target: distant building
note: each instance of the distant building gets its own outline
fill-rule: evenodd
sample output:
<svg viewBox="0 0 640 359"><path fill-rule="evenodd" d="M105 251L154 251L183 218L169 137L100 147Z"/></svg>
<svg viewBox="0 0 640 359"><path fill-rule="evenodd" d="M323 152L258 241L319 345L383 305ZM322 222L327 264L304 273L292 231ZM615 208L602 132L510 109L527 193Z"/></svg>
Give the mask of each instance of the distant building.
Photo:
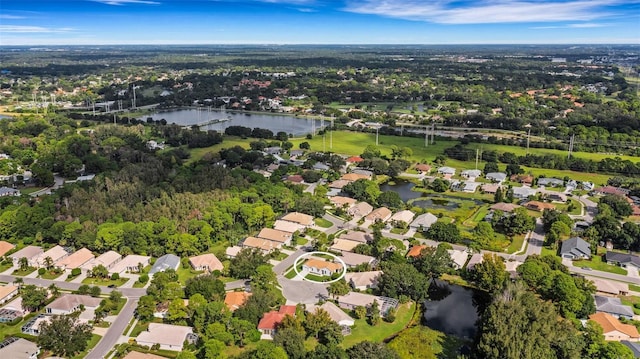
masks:
<svg viewBox="0 0 640 359"><path fill-rule="evenodd" d="M245 304L248 299L252 294L252 293L241 291L236 292L227 292L225 296L224 302L228 309L232 312L236 310Z"/></svg>
<svg viewBox="0 0 640 359"><path fill-rule="evenodd" d="M444 167L439 167L437 170L438 174L451 176L455 175L456 171L456 169L455 168L443 166Z"/></svg>
<svg viewBox="0 0 640 359"><path fill-rule="evenodd" d="M392 213L388 208L384 207L381 207L374 210L365 217L366 220L372 222L384 222L388 221L391 217Z"/></svg>
<svg viewBox="0 0 640 359"><path fill-rule="evenodd" d="M415 230L425 230L427 229L439 219L434 215L430 213L425 213L420 215L419 215L411 222L410 227L411 228Z"/></svg>
<svg viewBox="0 0 640 359"><path fill-rule="evenodd" d="M543 177L538 179L537 184L539 186L543 186L548 187L546 186L555 187L560 187L564 185L564 181L559 179L553 178L547 178Z"/></svg>
<svg viewBox="0 0 640 359"><path fill-rule="evenodd" d="M589 316L589 319L597 323L602 327L605 340L610 341L616 341L627 340L636 341L640 338L640 334L635 326L628 324L623 324L616 318L610 314L602 313L596 313Z"/></svg>
<svg viewBox="0 0 640 359"><path fill-rule="evenodd" d="M317 313L318 309L322 309L328 313L331 320L341 326L345 326L350 327L355 325L355 320L347 314L341 309L331 302L324 302L321 306L313 305L307 305L305 310L309 313Z"/></svg>
<svg viewBox="0 0 640 359"><path fill-rule="evenodd" d="M21 192L19 190L7 187L0 187L0 197L13 196L20 196L21 194Z"/></svg>
<svg viewBox="0 0 640 359"><path fill-rule="evenodd" d="M498 202L489 207L491 208L490 209L494 211L498 210L504 212L509 213L513 212L516 208L520 208L522 206L512 203Z"/></svg>
<svg viewBox="0 0 640 359"><path fill-rule="evenodd" d="M483 171L475 169L472 169L468 170L464 170L461 172L461 176L465 178L476 178L481 176L482 172Z"/></svg>
<svg viewBox="0 0 640 359"><path fill-rule="evenodd" d="M265 313L259 323L257 328L262 334L261 338L264 339L272 340L277 330L278 325L279 325L287 314L295 318L296 306L284 305L280 307L279 311L272 311Z"/></svg>
<svg viewBox="0 0 640 359"><path fill-rule="evenodd" d="M343 232L339 237L339 238L362 243L367 243L373 241L373 236L370 234L365 232L357 231L350 231L345 233Z"/></svg>
<svg viewBox="0 0 640 359"><path fill-rule="evenodd" d="M631 266L636 268L640 268L640 257L630 254L626 253L622 253L607 251L605 255L605 258L608 264L617 265L624 267Z"/></svg>
<svg viewBox="0 0 640 359"><path fill-rule="evenodd" d="M290 245L292 238L292 234L288 232L281 231L269 228L263 228L256 237L262 238L276 243L282 245Z"/></svg>
<svg viewBox="0 0 640 359"><path fill-rule="evenodd" d="M546 209L553 210L556 208L554 204L544 202L536 201L530 201L525 204L525 208L535 211L542 212Z"/></svg>
<svg viewBox="0 0 640 359"><path fill-rule="evenodd" d="M314 218L313 216L298 212L290 212L292 213L288 213L281 218L282 220L295 223L303 226L308 227L312 226L314 223Z"/></svg>
<svg viewBox="0 0 640 359"><path fill-rule="evenodd" d="M514 198L521 199L526 199L536 194L538 192L537 191L529 187L522 186L524 187L516 187L512 188Z"/></svg>

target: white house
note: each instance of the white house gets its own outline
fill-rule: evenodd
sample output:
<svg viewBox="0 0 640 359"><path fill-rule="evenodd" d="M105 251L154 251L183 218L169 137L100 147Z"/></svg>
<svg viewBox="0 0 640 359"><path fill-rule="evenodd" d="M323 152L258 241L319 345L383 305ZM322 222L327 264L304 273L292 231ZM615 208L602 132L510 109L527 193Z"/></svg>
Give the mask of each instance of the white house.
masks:
<svg viewBox="0 0 640 359"><path fill-rule="evenodd" d="M494 182L500 183L505 181L507 176L506 173L498 172L490 172L492 173L487 173L485 176L485 178L490 180Z"/></svg>
<svg viewBox="0 0 640 359"><path fill-rule="evenodd" d="M165 324L155 323L150 323L147 330L140 333L136 339L137 344L150 347L154 345L158 344L161 350L178 351L178 352L183 350L184 341L195 341L197 337L193 333L192 327Z"/></svg>
<svg viewBox="0 0 640 359"><path fill-rule="evenodd" d="M337 263L329 262L319 259L313 258L309 258L303 265L303 271L306 271L312 274L323 276L330 276L336 273L339 273L344 270L341 264Z"/></svg>
<svg viewBox="0 0 640 359"><path fill-rule="evenodd" d="M322 309L328 313L330 318L340 326L346 326L350 327L355 324L355 320L347 314L341 309L332 302L326 302L319 306L315 305L306 305L306 311L310 313L316 313L318 309Z"/></svg>
<svg viewBox="0 0 640 359"><path fill-rule="evenodd" d="M469 170L464 170L461 172L461 176L465 178L476 178L481 176L481 170L475 169L471 169Z"/></svg>
<svg viewBox="0 0 640 359"><path fill-rule="evenodd" d="M452 176L455 175L456 171L456 169L455 168L443 166L444 167L439 167L437 170L438 173L442 175L448 175Z"/></svg>

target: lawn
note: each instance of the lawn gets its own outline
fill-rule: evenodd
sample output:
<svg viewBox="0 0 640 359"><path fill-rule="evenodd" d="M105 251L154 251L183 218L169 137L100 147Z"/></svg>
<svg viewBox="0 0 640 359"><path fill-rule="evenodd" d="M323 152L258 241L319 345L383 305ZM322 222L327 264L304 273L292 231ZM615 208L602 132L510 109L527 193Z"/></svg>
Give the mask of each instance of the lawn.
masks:
<svg viewBox="0 0 640 359"><path fill-rule="evenodd" d="M4 272L5 271L12 267L13 264L10 260L9 262L0 264L0 273Z"/></svg>
<svg viewBox="0 0 640 359"><path fill-rule="evenodd" d="M196 271L191 268L192 267L186 268L180 266L177 271L179 281L184 285L188 279L190 279L200 274L204 272L200 271Z"/></svg>
<svg viewBox="0 0 640 359"><path fill-rule="evenodd" d="M221 149L233 147L237 145L247 149L249 148L249 143L253 141L258 141L254 138L241 139L243 138L232 136L224 136L224 139L222 143L208 147L202 148L198 148L188 149L189 153L191 154L190 158L185 161L185 164L189 164L195 162L199 160L207 153L211 152L215 153L220 151Z"/></svg>
<svg viewBox="0 0 640 359"><path fill-rule="evenodd" d="M557 254L557 250L549 248L550 247L543 246L542 249L541 254L542 256L547 255L556 256Z"/></svg>
<svg viewBox="0 0 640 359"><path fill-rule="evenodd" d="M130 279L126 278L120 278L116 280L113 280L109 278L105 279L99 278L86 278L81 282L84 284L92 285L107 286L114 286L118 287L122 285L128 281Z"/></svg>
<svg viewBox="0 0 640 359"><path fill-rule="evenodd" d="M640 315L640 309L636 308L633 304L640 304L640 297L634 296L622 296L621 298L620 296L621 304L631 306L633 310L635 315Z"/></svg>
<svg viewBox="0 0 640 359"><path fill-rule="evenodd" d="M332 227L333 223L323 218L315 218L314 221L316 225L322 228L328 228Z"/></svg>
<svg viewBox="0 0 640 359"><path fill-rule="evenodd" d="M484 151L489 151L494 150L500 153L505 152L511 152L518 156L522 156L526 155L527 151L526 147L481 143L473 143L468 145L468 147L473 149L480 148ZM629 160L635 162L637 161L637 157L625 155L620 155L600 153L578 152L572 152L572 156L576 158L588 159L596 161L599 161L606 158L612 158L619 157L623 160ZM541 148L530 148L528 153L538 155L544 155L548 154L566 157L568 152L561 150Z"/></svg>
<svg viewBox="0 0 640 359"><path fill-rule="evenodd" d="M396 333L404 329L410 321L416 309L415 303L411 302L406 304L401 304L396 315L396 320L392 323L382 322L376 326L372 326L367 323L366 319L357 319L350 335L346 336L341 344L344 348L348 348L360 342L364 341L381 342Z"/></svg>
<svg viewBox="0 0 640 359"><path fill-rule="evenodd" d="M510 254L514 253L519 252L522 247L525 237L524 233L523 235L518 235L514 236L510 244L505 251Z"/></svg>
<svg viewBox="0 0 640 359"><path fill-rule="evenodd" d="M640 292L640 286L632 284L629 284L629 290L631 291Z"/></svg>
<svg viewBox="0 0 640 359"><path fill-rule="evenodd" d="M53 280L61 276L64 272L65 271L56 272L52 271L48 271L43 274L44 275L39 276L40 278L49 280Z"/></svg>
<svg viewBox="0 0 640 359"><path fill-rule="evenodd" d="M4 340L6 337L13 336L17 334L21 333L21 328L24 324L37 315L37 313L33 313L26 316L18 323L14 325L9 325L9 323L0 323L0 340Z"/></svg>
<svg viewBox="0 0 640 359"><path fill-rule="evenodd" d="M607 272L617 274L623 275L627 275L627 271L623 268L614 265L610 265L602 261L602 257L599 255L595 255L597 256L592 256L592 260L584 260L574 261L573 265L577 267L587 267L595 270Z"/></svg>
<svg viewBox="0 0 640 359"><path fill-rule="evenodd" d="M16 269L12 274L12 275L17 276L25 276L35 271L37 269L34 267L28 267L28 268L24 270Z"/></svg>
<svg viewBox="0 0 640 359"><path fill-rule="evenodd" d="M94 347L95 347L102 337L96 334L92 334L92 336L88 343L87 347L84 351L79 353L71 358L74 359L78 359L85 358L88 352Z"/></svg>

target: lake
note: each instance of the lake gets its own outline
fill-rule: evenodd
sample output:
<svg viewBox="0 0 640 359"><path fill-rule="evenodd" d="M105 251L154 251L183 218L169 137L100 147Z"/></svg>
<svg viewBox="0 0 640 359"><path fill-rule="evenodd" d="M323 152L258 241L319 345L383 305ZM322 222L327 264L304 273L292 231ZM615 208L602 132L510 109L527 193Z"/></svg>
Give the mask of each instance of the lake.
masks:
<svg viewBox="0 0 640 359"><path fill-rule="evenodd" d="M452 196L439 194L435 195L427 195L421 199L413 201L411 204L413 206L430 209L454 210L460 207L463 201L471 201L478 205L484 204L483 200L479 200L468 198L463 198Z"/></svg>
<svg viewBox="0 0 640 359"><path fill-rule="evenodd" d="M425 325L431 328L442 332L448 335L453 335L465 339L471 339L475 336L477 329L477 321L479 317L477 308L477 304L480 298L482 298L482 293L474 290L438 280L434 280L429 289L429 300L425 301L424 306L425 312L423 317Z"/></svg>
<svg viewBox="0 0 640 359"><path fill-rule="evenodd" d="M242 126L252 128L257 127L270 130L276 133L282 131L295 136L299 136L311 133L314 121L316 130L321 128L322 121L292 116L233 112L228 112L219 110L195 109L180 109L176 110L169 110L157 112L138 118L144 121L150 116L154 121L164 119L169 123L173 123L186 126L204 122L216 119L229 119L229 120L201 127L204 130L214 130L222 132L229 126ZM325 126L329 126L330 122L325 120Z"/></svg>
<svg viewBox="0 0 640 359"><path fill-rule="evenodd" d="M385 183L380 186L381 191L385 192L390 191L397 192L399 195L402 201L406 203L410 200L420 198L424 194L421 192L411 191L416 185L411 182L400 180L396 180L394 184Z"/></svg>

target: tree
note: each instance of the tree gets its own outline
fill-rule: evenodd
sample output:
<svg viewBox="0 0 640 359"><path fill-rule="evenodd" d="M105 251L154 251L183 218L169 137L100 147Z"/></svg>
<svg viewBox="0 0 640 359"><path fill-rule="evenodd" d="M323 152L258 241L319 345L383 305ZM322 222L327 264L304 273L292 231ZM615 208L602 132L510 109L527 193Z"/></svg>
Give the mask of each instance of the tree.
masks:
<svg viewBox="0 0 640 359"><path fill-rule="evenodd" d="M617 195L604 195L600 200L598 206L599 211L602 205L608 205L611 209L617 218L622 218L630 216L633 212L631 205L627 201L624 197Z"/></svg>
<svg viewBox="0 0 640 359"><path fill-rule="evenodd" d="M369 320L369 321L372 326L376 326L380 323L381 319L381 315L378 301L374 301L369 308L369 314L368 312Z"/></svg>
<svg viewBox="0 0 640 359"><path fill-rule="evenodd" d="M510 274L506 271L506 267L503 259L495 254L484 254L482 262L475 265L471 271L470 275L473 281L481 288L491 293L495 293L502 290L507 282Z"/></svg>
<svg viewBox="0 0 640 359"><path fill-rule="evenodd" d="M504 194L501 187L498 187L494 196L494 201L495 203L499 203L504 201Z"/></svg>
<svg viewBox="0 0 640 359"><path fill-rule="evenodd" d="M109 272L107 268L103 265L99 265L95 266L91 271L91 277L93 277L103 279L108 277L109 276Z"/></svg>
<svg viewBox="0 0 640 359"><path fill-rule="evenodd" d="M328 345L318 344L313 352L307 353L307 359L349 359L345 350L335 345Z"/></svg>
<svg viewBox="0 0 640 359"><path fill-rule="evenodd" d="M48 256L44 258L44 263L43 263L46 269L49 270L52 268L54 263L51 257L49 256Z"/></svg>
<svg viewBox="0 0 640 359"><path fill-rule="evenodd" d="M218 340L214 339L209 339L204 343L204 347L203 349L204 353L203 358L206 359L222 359L227 357L222 353L225 347L224 343Z"/></svg>
<svg viewBox="0 0 640 359"><path fill-rule="evenodd" d="M423 249L418 257L413 260L413 264L424 274L434 278L439 278L442 274L450 271L453 267L453 262L445 245L440 245L437 247L427 247Z"/></svg>
<svg viewBox="0 0 640 359"><path fill-rule="evenodd" d="M73 316L56 316L52 317L49 322L45 322L40 326L38 339L37 339L39 346L43 349L51 351L54 355L62 357L70 357L82 351L87 347L87 343L92 335L92 329L90 325L78 322Z"/></svg>
<svg viewBox="0 0 640 359"><path fill-rule="evenodd" d="M499 172L498 164L495 162L487 162L485 165L483 172L486 174L487 173Z"/></svg>
<svg viewBox="0 0 640 359"><path fill-rule="evenodd" d="M389 342L388 347L398 353L399 357L402 359L418 358L427 359L437 359L442 349L438 350L441 346L439 342L441 340L442 334L438 334L427 328L421 327L413 327L402 331L394 338Z"/></svg>
<svg viewBox="0 0 640 359"><path fill-rule="evenodd" d="M231 261L229 267L230 275L235 278L249 279L256 273L256 268L261 265L268 263L266 258L259 249L243 248Z"/></svg>
<svg viewBox="0 0 640 359"><path fill-rule="evenodd" d="M156 303L153 297L149 295L141 296L136 310L136 315L138 319L144 322L149 321L153 319L156 308Z"/></svg>
<svg viewBox="0 0 640 359"><path fill-rule="evenodd" d="M187 280L184 291L187 297L191 297L192 295L199 294L203 295L206 300L219 300L224 297L225 289L224 284L214 274L204 274Z"/></svg>
<svg viewBox="0 0 640 359"><path fill-rule="evenodd" d="M363 306L358 306L354 308L354 313L357 319L362 319L366 317L367 312L367 308Z"/></svg>
<svg viewBox="0 0 640 359"><path fill-rule="evenodd" d="M344 278L340 279L340 280L330 283L327 289L329 294L333 296L334 298L340 296L348 294L350 292L351 288L346 282Z"/></svg>
<svg viewBox="0 0 640 359"><path fill-rule="evenodd" d="M399 359L398 354L383 343L375 343L368 341L363 341L351 347L347 351L349 358L370 359Z"/></svg>
<svg viewBox="0 0 640 359"><path fill-rule="evenodd" d="M305 337L304 329L303 331L293 326L278 329L272 341L283 348L290 359L300 359L305 358L306 352L304 345Z"/></svg>
<svg viewBox="0 0 640 359"><path fill-rule="evenodd" d="M242 352L239 356L235 357L238 359L288 359L288 355L283 348L270 341L260 341L257 345L255 350L247 351Z"/></svg>
<svg viewBox="0 0 640 359"><path fill-rule="evenodd" d="M524 170L518 164L514 163L511 163L507 165L506 169L505 173L506 171L507 176L522 174L524 173Z"/></svg>
<svg viewBox="0 0 640 359"><path fill-rule="evenodd" d="M26 285L21 288L22 303L22 307L26 310L33 312L39 310L45 305L48 295L47 289L38 287L34 285Z"/></svg>
<svg viewBox="0 0 640 359"><path fill-rule="evenodd" d="M323 308L317 307L315 312L307 314L304 324L305 330L308 336L312 336L317 339L318 339L320 333L332 320L329 315Z"/></svg>
<svg viewBox="0 0 640 359"><path fill-rule="evenodd" d="M306 142L302 142L299 144L299 148L302 149L309 150L311 147L309 143L305 141Z"/></svg>
<svg viewBox="0 0 640 359"><path fill-rule="evenodd" d="M430 226L426 232L426 236L431 239L437 241L443 242L456 243L460 241L461 237L460 232L456 224L452 223L447 223L438 221Z"/></svg>
<svg viewBox="0 0 640 359"><path fill-rule="evenodd" d="M388 207L389 209L396 210L402 208L403 204L399 194L394 191L386 191L382 192L378 198L378 205Z"/></svg>
<svg viewBox="0 0 640 359"><path fill-rule="evenodd" d="M413 265L406 263L396 263L388 262L383 265L383 273L380 277L378 284L378 292L382 295L394 298L398 298L402 295L408 296L417 302L424 300L427 296L429 284L428 277L417 270Z"/></svg>
<svg viewBox="0 0 640 359"><path fill-rule="evenodd" d="M535 218L530 216L525 208L521 207L517 208L513 211L513 215L504 217L502 218L501 223L505 233L510 236L527 233L535 228Z"/></svg>
<svg viewBox="0 0 640 359"><path fill-rule="evenodd" d="M26 257L22 257L18 260L19 270L21 271L25 271L29 269L29 262L27 258Z"/></svg>
<svg viewBox="0 0 640 359"><path fill-rule="evenodd" d="M450 185L450 182L446 180L440 178L436 178L430 183L429 188L436 192L443 193L441 192L445 192L449 189Z"/></svg>
<svg viewBox="0 0 640 359"><path fill-rule="evenodd" d="M178 323L182 321L187 318L187 309L184 304L184 300L180 299L181 298L176 298L171 301L168 308L167 313L167 320L172 323Z"/></svg>

